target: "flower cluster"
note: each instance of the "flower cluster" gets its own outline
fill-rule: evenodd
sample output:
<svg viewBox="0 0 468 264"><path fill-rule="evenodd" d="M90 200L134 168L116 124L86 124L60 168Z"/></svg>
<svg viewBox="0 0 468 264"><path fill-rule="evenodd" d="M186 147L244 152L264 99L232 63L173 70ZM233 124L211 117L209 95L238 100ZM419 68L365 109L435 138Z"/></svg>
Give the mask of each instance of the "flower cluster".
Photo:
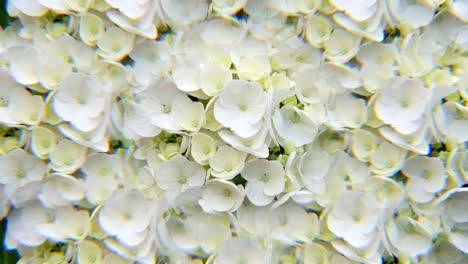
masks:
<svg viewBox="0 0 468 264"><path fill-rule="evenodd" d="M128 264L133 263L221 263L379 263L398 259L402 263L463 263L468 260L468 103L468 2L451 0L211 0L8 0L7 10L14 21L0 33L0 219L7 219L6 248L19 250L22 263Z"/></svg>

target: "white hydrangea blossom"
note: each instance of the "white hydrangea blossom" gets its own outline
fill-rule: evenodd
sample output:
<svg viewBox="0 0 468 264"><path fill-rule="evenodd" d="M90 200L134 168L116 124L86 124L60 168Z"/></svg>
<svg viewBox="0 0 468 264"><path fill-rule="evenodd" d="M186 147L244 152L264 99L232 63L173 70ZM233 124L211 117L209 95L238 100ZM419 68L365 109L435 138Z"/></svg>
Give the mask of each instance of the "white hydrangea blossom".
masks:
<svg viewBox="0 0 468 264"><path fill-rule="evenodd" d="M51 162L50 167L54 170L58 172L67 173L72 173L81 167L85 163L86 159L87 148L81 145L77 144L70 140L66 139L62 139L56 146L49 154L49 158Z"/></svg>
<svg viewBox="0 0 468 264"><path fill-rule="evenodd" d="M46 183L42 187L41 193L38 195L38 199L47 207L55 207L68 205L74 202L79 201L84 198L85 192L84 187L82 181L78 180L71 176L64 174L57 173L48 175Z"/></svg>
<svg viewBox="0 0 468 264"><path fill-rule="evenodd" d="M157 185L163 190L165 190L168 198L173 199L179 194L188 190L194 187L198 187L204 185L206 174L205 169L200 165L195 162L189 160L183 156L178 155L159 165L154 171Z"/></svg>
<svg viewBox="0 0 468 264"><path fill-rule="evenodd" d="M418 222L408 217L403 216L396 219L388 221L386 228L386 232L389 239L392 244L397 250L401 251L404 255L415 256L420 255L426 253L430 249L432 241L432 237L430 233Z"/></svg>
<svg viewBox="0 0 468 264"><path fill-rule="evenodd" d="M198 133L193 135L192 139L192 143L190 151L193 158L196 162L202 165L207 165L210 159L216 155L216 150L217 146L213 138L206 134L202 133Z"/></svg>
<svg viewBox="0 0 468 264"><path fill-rule="evenodd" d="M422 126L425 117L424 115L430 96L430 91L423 87L422 81L415 79L411 79L398 77L394 77L388 81L387 85L382 89L375 103L375 110L376 114L381 120L390 125L400 133L404 135L411 134L418 130Z"/></svg>
<svg viewBox="0 0 468 264"><path fill-rule="evenodd" d="M242 177L248 181L246 188L246 195L253 204L259 206L263 206L269 204L273 200L274 196L282 192L285 184L284 171L279 161L254 160L247 163L241 173Z"/></svg>
<svg viewBox="0 0 468 264"><path fill-rule="evenodd" d="M217 178L229 180L233 178L242 171L243 167L244 169L245 160L247 156L244 152L241 152L227 145L224 145L219 148L209 160L209 164L211 168L211 175Z"/></svg>
<svg viewBox="0 0 468 264"><path fill-rule="evenodd" d="M243 201L244 195L244 190L242 185L236 186L232 183L227 181L219 180L212 180L206 184L202 194L202 199L198 201L200 205L205 212L234 212L239 208Z"/></svg>
<svg viewBox="0 0 468 264"><path fill-rule="evenodd" d="M232 264L241 262L246 263L266 263L266 255L263 248L261 246L257 241L246 240L234 239L226 240L219 252L216 258L215 263L220 264ZM238 252L244 252L244 254L238 254Z"/></svg>
<svg viewBox="0 0 468 264"><path fill-rule="evenodd" d="M297 170L299 178L304 186L313 193L322 194L325 192L325 178L329 170L331 162L330 156L326 152L322 152L317 150L309 150L302 155L299 160L297 164Z"/></svg>
<svg viewBox="0 0 468 264"><path fill-rule="evenodd" d="M40 245L47 240L47 237L40 233L38 228L42 224L54 221L54 210L43 206L38 202L32 202L20 208L15 209L9 214L8 218L9 222L5 242L5 247L12 249L20 245L23 245L33 247Z"/></svg>
<svg viewBox="0 0 468 264"><path fill-rule="evenodd" d="M5 248L19 251L22 263L152 264L167 263L396 263L466 263L468 239L466 208L468 176L468 114L467 1L446 0L358 0L237 0L8 0L5 7L11 19L1 19L0 36L0 169L0 220L6 218Z"/></svg>
<svg viewBox="0 0 468 264"><path fill-rule="evenodd" d="M214 114L217 121L224 126L231 129L236 134L243 138L247 138L256 134L262 128L262 119L265 114L266 108L266 94L258 83L238 80L234 80L227 83L221 92L219 98L216 102L214 108Z"/></svg>
<svg viewBox="0 0 468 264"><path fill-rule="evenodd" d="M76 73L68 76L61 84L53 99L53 105L55 113L64 120L69 122L80 131L85 132L91 131L97 127L101 121L102 115L101 115L105 108L106 102L106 91L102 89L98 79L92 75L85 75L80 73Z"/></svg>
<svg viewBox="0 0 468 264"><path fill-rule="evenodd" d="M182 128L176 116L178 111L183 110L184 104L188 98L185 94L178 90L174 83L168 79L159 79L153 83L142 92L138 94L140 101L139 105L145 113L145 115L149 117L151 123L160 128L172 131L182 129Z"/></svg>
<svg viewBox="0 0 468 264"><path fill-rule="evenodd" d="M467 244L466 228L463 227L468 221L466 216L466 212L463 205L467 195L467 188L458 188L451 191L442 196L437 202L442 204L444 207L443 212L445 213L442 219L444 228L447 230L448 236L448 241L457 248L465 254L468 252Z"/></svg>
<svg viewBox="0 0 468 264"><path fill-rule="evenodd" d="M6 155L0 157L0 165L3 171L0 178L0 183L5 185L5 192L7 196L14 195L17 189L29 183L37 181L41 181L44 177L47 169L45 164L40 160L21 149L14 149Z"/></svg>
<svg viewBox="0 0 468 264"><path fill-rule="evenodd" d="M423 203L431 201L434 197L434 193L436 193L443 189L446 183L447 177L444 166L441 160L437 158L424 157L420 156L414 156L409 158L402 170L403 174L410 178L407 187L409 197L418 202Z"/></svg>
<svg viewBox="0 0 468 264"><path fill-rule="evenodd" d="M48 215L50 218L48 222L42 223L37 226L37 229L40 234L42 234L52 241L73 240L81 240L86 237L88 233L90 228L89 213L84 210L78 210L72 207L67 206L65 207L59 207L55 209L52 213Z"/></svg>
<svg viewBox="0 0 468 264"><path fill-rule="evenodd" d="M373 198L361 193L355 192L344 192L336 202L332 209L327 216L327 225L329 230L339 237L341 237L353 247L360 248L367 246L371 243L375 235L379 218L376 201ZM348 228L352 226L354 228Z"/></svg>
<svg viewBox="0 0 468 264"><path fill-rule="evenodd" d="M435 7L437 7L437 4L433 5L426 3L418 3L410 1L399 1L389 0L388 4L393 16L398 21L404 24L408 24L412 28L417 28L428 24L431 20L433 16ZM436 1L425 1L428 2L438 2Z"/></svg>
<svg viewBox="0 0 468 264"><path fill-rule="evenodd" d="M180 218L173 217L167 218L164 224L160 226L158 231L162 234L164 233L163 238L167 241L169 247L177 248L185 252L194 252L198 249L211 253L221 246L222 243L227 239L231 237L229 230L229 219L227 215L205 214L200 211L189 211L186 216L186 221L180 221Z"/></svg>
<svg viewBox="0 0 468 264"><path fill-rule="evenodd" d="M153 203L146 201L141 193L122 189L114 192L112 194L105 202L99 213L99 225L104 231L114 236L123 243L130 246L134 246L142 242L146 238L148 231L147 229L154 213L151 208Z"/></svg>
<svg viewBox="0 0 468 264"><path fill-rule="evenodd" d="M317 126L309 116L303 111L292 106L284 106L276 111L273 115L272 119L275 129L279 135L284 141L291 142L294 146L299 147L312 142L314 140L317 133Z"/></svg>
<svg viewBox="0 0 468 264"><path fill-rule="evenodd" d="M434 118L438 128L444 135L450 139L460 143L468 141L466 134L462 132L468 124L468 109L467 107L455 102L447 102L436 108L434 112Z"/></svg>

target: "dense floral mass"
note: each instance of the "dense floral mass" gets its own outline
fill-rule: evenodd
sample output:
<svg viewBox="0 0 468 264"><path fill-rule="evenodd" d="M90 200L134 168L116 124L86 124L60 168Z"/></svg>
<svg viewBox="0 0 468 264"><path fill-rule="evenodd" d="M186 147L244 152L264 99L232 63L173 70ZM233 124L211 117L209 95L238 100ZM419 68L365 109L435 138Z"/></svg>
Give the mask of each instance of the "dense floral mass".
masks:
<svg viewBox="0 0 468 264"><path fill-rule="evenodd" d="M0 219L7 219L5 248L19 250L22 264L51 263L101 264L206 263L220 264L249 263L466 263L468 256L468 1L464 0L233 0L8 0L7 9L13 20L0 34Z"/></svg>

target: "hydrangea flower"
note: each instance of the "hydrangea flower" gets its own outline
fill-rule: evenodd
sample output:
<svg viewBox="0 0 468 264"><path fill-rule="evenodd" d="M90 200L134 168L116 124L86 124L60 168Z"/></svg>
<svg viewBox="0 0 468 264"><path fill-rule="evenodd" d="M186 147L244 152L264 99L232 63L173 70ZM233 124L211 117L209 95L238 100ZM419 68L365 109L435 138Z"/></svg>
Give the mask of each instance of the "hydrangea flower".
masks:
<svg viewBox="0 0 468 264"><path fill-rule="evenodd" d="M78 180L71 176L64 174L57 173L55 174L51 174L47 176L47 181L42 187L41 193L38 195L38 199L46 206L51 208L68 205L74 202L79 201L84 198L85 194L84 186L82 181Z"/></svg>
<svg viewBox="0 0 468 264"><path fill-rule="evenodd" d="M217 147L215 142L214 139L207 134L201 133L196 133L192 138L192 143L190 151L192 156L196 162L197 162L202 165L207 165L212 157L215 156Z"/></svg>
<svg viewBox="0 0 468 264"><path fill-rule="evenodd" d="M468 141L467 136L461 131L464 131L466 126L468 126L468 108L458 103L452 102L447 102L436 108L434 114L434 118L438 128L444 135L453 140L457 142L464 142Z"/></svg>
<svg viewBox="0 0 468 264"><path fill-rule="evenodd" d="M357 54L361 40L361 38L355 36L351 33L347 31L340 28L337 28L332 31L329 38L324 43L325 54L330 61L343 63L348 61Z"/></svg>
<svg viewBox="0 0 468 264"><path fill-rule="evenodd" d="M40 234L42 234L52 241L61 241L70 239L73 240L79 240L83 239L87 235L90 228L89 213L84 210L77 210L74 208L68 206L57 208L47 216L51 217L48 222L42 223L37 226L37 229Z"/></svg>
<svg viewBox="0 0 468 264"><path fill-rule="evenodd" d="M118 61L122 59L129 54L133 47L135 35L127 32L123 30L118 27L111 27L106 29L106 31L102 35L97 41L96 43L99 50L99 55L104 58Z"/></svg>
<svg viewBox="0 0 468 264"><path fill-rule="evenodd" d="M84 43L91 46L95 46L96 45L96 41L101 38L104 32L104 22L97 16L93 14L89 13L87 14L86 14L81 18L80 23L79 34Z"/></svg>
<svg viewBox="0 0 468 264"><path fill-rule="evenodd" d="M302 155L299 160L297 164L297 170L299 178L304 186L309 190L314 193L323 194L325 191L325 183L324 179L329 171L331 160L329 156L326 152L315 150L309 150Z"/></svg>
<svg viewBox="0 0 468 264"><path fill-rule="evenodd" d="M369 158L371 172L372 171L377 174L386 176L391 175L400 169L404 165L407 151L385 141L380 144L375 151L371 154Z"/></svg>
<svg viewBox="0 0 468 264"><path fill-rule="evenodd" d="M220 264L232 264L241 262L248 263L264 263L266 260L266 256L264 251L261 246L257 241L236 239L231 239L225 241L218 254L216 258L215 263ZM238 252L245 252L242 254L238 254Z"/></svg>
<svg viewBox="0 0 468 264"><path fill-rule="evenodd" d="M5 247L20 252L20 263L154 264L159 263L379 263L383 262L434 263L463 263L467 258L467 217L465 208L468 178L467 120L468 78L466 1L444 0L363 0L355 1L333 0L134 0L9 0L6 9L10 18L0 31L0 169L0 219L7 218Z"/></svg>
<svg viewBox="0 0 468 264"><path fill-rule="evenodd" d="M206 175L205 169L200 165L187 159L184 156L178 155L156 167L155 174L156 182L160 188L166 191L167 196L171 199L175 198L179 194L186 191L191 188L201 186L204 184Z"/></svg>
<svg viewBox="0 0 468 264"><path fill-rule="evenodd" d="M6 155L0 157L0 166L3 172L0 177L0 183L5 184L6 188L5 193L6 191L7 196L13 195L17 189L29 183L36 181L40 181L44 178L47 168L45 164L39 159L29 154L22 149L14 149Z"/></svg>
<svg viewBox="0 0 468 264"><path fill-rule="evenodd" d="M376 100L375 105L375 111L377 116L384 122L389 124L400 133L405 135L416 132L422 125L424 118L424 114L430 98L430 91L425 88L420 80L416 79L411 79L403 77L394 77L388 81L385 87L380 91L379 96Z"/></svg>
<svg viewBox="0 0 468 264"><path fill-rule="evenodd" d="M176 113L187 99L187 95L178 90L173 82L168 79L158 79L151 84L142 92L137 96L141 99L139 105L150 119L152 124L160 128L167 129L172 131L181 129L181 127L177 121L176 117Z"/></svg>
<svg viewBox="0 0 468 264"><path fill-rule="evenodd" d="M51 159L50 167L56 171L64 173L72 173L81 167L85 163L86 159L87 148L78 144L77 144L70 140L66 139L61 139L58 143L55 149L51 151L49 155L50 161Z"/></svg>
<svg viewBox="0 0 468 264"><path fill-rule="evenodd" d="M124 100L121 103L121 108L115 107L112 114L114 122L115 122L119 129L125 136L126 138L135 139L143 137L152 137L156 136L161 133L162 129L151 122L151 118L146 112L144 108L140 105L130 101Z"/></svg>
<svg viewBox="0 0 468 264"><path fill-rule="evenodd" d="M43 102L40 96L33 96L17 83L15 81L6 71L1 70L0 75L3 85L0 94L0 122L8 124L18 124L22 123L35 125L41 117L41 111L43 107Z"/></svg>
<svg viewBox="0 0 468 264"><path fill-rule="evenodd" d="M165 0L161 0L160 3L161 10L165 20L174 28L179 28L185 25L189 25L190 23L203 20L207 16L208 10L208 3L204 1L191 0L187 1L181 1L179 0L175 1Z"/></svg>
<svg viewBox="0 0 468 264"><path fill-rule="evenodd" d="M256 81L261 79L267 76L271 71L271 66L270 62L268 58L268 43L264 41L250 37L245 37L238 47L234 48L230 53L230 57L233 63L236 67L238 71L239 77L241 80Z"/></svg>
<svg viewBox="0 0 468 264"><path fill-rule="evenodd" d="M276 131L283 140L290 142L297 147L310 143L314 140L317 133L317 126L309 117L305 112L298 109L292 106L284 106L277 110L273 115L272 120Z"/></svg>
<svg viewBox="0 0 468 264"><path fill-rule="evenodd" d="M339 237L341 237L352 246L359 248L367 246L371 243L376 233L379 217L377 210L377 203L373 197L369 197L365 194L357 192L348 191L341 194L327 217L327 225L329 230ZM349 230L348 226L353 226L353 228Z"/></svg>
<svg viewBox="0 0 468 264"><path fill-rule="evenodd" d="M134 246L142 242L147 236L147 229L153 216L152 203L146 200L141 193L128 190L115 190L112 194L105 202L99 214L99 225L104 231L116 237L120 241L129 246Z"/></svg>
<svg viewBox="0 0 468 264"><path fill-rule="evenodd" d="M219 214L206 214L199 210L191 210L186 213L184 219L176 216L169 217L158 227L158 231L167 243L169 247L180 250L184 252L194 252L198 249L203 250L203 252L211 253L220 247L226 239L232 238L229 229L229 219L227 215Z"/></svg>
<svg viewBox="0 0 468 264"><path fill-rule="evenodd" d="M233 212L237 210L243 202L244 194L244 188L240 185L236 186L230 182L221 180L212 180L206 184L202 194L202 199L198 202L205 212Z"/></svg>
<svg viewBox="0 0 468 264"><path fill-rule="evenodd" d="M390 0L388 5L392 13L396 20L400 21L400 22L409 24L413 28L417 28L428 24L431 20L434 14L435 6L431 6L426 4L415 3L411 1L400 1Z"/></svg>
<svg viewBox="0 0 468 264"><path fill-rule="evenodd" d="M80 242L77 247L77 259L80 263L101 262L103 258L103 253L99 245L91 240L87 240Z"/></svg>
<svg viewBox="0 0 468 264"><path fill-rule="evenodd" d="M467 222L466 212L463 205L467 195L466 196L467 192L466 188L456 188L443 195L437 202L438 204L442 203L444 207L443 210L444 214L443 219L444 228L445 228L448 235L448 239L453 245L464 253L468 252L468 249L466 245L467 240L466 237L466 230L464 227L468 221Z"/></svg>
<svg viewBox="0 0 468 264"><path fill-rule="evenodd" d="M244 138L238 135L233 132L226 129L219 132L220 138L230 145L235 148L246 153L249 153L257 157L262 158L266 158L268 155L268 147L267 143L269 143L270 138L268 133L269 131L268 126L264 124L258 132L252 136L247 138Z"/></svg>
<svg viewBox="0 0 468 264"><path fill-rule="evenodd" d="M339 11L344 11L334 13L333 17L336 23L350 31L358 35L361 35L375 41L382 41L384 37L384 30L386 26L386 22L385 15L386 15L385 4L378 1L364 1L355 6L351 5L345 1L340 0L336 1L335 0L331 2Z"/></svg>
<svg viewBox="0 0 468 264"><path fill-rule="evenodd" d="M309 214L300 206L293 202L290 201L275 209L272 216L272 237L277 240L286 243L294 243L294 241L309 241L315 238L319 231L319 222L316 214ZM295 224L290 224L292 222Z"/></svg>
<svg viewBox="0 0 468 264"><path fill-rule="evenodd" d="M106 105L107 93L102 89L99 81L95 76L78 73L74 73L69 75L61 84L57 89L58 90L53 99L53 104L54 112L61 118L66 121L69 121L74 127L83 132L88 132L96 128L101 121L101 117Z"/></svg>
<svg viewBox="0 0 468 264"><path fill-rule="evenodd" d="M241 173L242 177L246 179L248 182L246 186L246 195L252 203L258 206L263 206L271 203L275 196L283 191L285 183L284 175L284 171L279 161L269 161L258 159L260 160L254 160L247 163Z"/></svg>
<svg viewBox="0 0 468 264"><path fill-rule="evenodd" d="M333 29L331 21L324 16L318 15L313 15L315 16L310 16L307 20L305 27L305 36L307 41L313 46L317 48L321 48L326 40L330 37L331 31Z"/></svg>
<svg viewBox="0 0 468 264"><path fill-rule="evenodd" d="M414 200L420 203L430 202L434 197L434 193L441 191L445 186L447 178L443 162L439 158L433 157L434 158L419 156L413 156L407 160L405 165L402 170L405 175L410 178L407 187L409 197Z"/></svg>
<svg viewBox="0 0 468 264"><path fill-rule="evenodd" d="M214 177L227 180L231 179L241 172L244 167L247 155L243 152L241 152L227 145L222 145L216 152L209 160L209 164L212 170L210 172Z"/></svg>
<svg viewBox="0 0 468 264"><path fill-rule="evenodd" d="M390 241L394 247L406 254L410 256L416 256L424 254L430 249L432 242L432 237L430 233L418 222L408 217L402 216L394 220L390 220L387 224L386 228L386 232Z"/></svg>
<svg viewBox="0 0 468 264"><path fill-rule="evenodd" d="M261 122L266 110L267 96L259 84L255 82L250 82L238 80L233 80L228 82L222 90L214 106L214 113L216 120L224 126L233 130L238 135L241 137L246 138L250 137L257 133L262 127L262 122Z"/></svg>
<svg viewBox="0 0 468 264"><path fill-rule="evenodd" d="M38 202L34 202L20 208L15 209L8 215L8 225L5 242L5 247L11 249L22 245L32 247L39 246L47 240L47 237L40 233L38 228L41 224L49 222L53 219L53 209L50 209L43 206Z"/></svg>
<svg viewBox="0 0 468 264"><path fill-rule="evenodd" d="M163 40L155 42L153 41L144 41L136 43L134 47L130 53L129 52L129 57L134 61L133 74L136 80L143 85L149 85L154 78L161 75L170 70L173 63L170 56L172 51L167 41L161 41Z"/></svg>

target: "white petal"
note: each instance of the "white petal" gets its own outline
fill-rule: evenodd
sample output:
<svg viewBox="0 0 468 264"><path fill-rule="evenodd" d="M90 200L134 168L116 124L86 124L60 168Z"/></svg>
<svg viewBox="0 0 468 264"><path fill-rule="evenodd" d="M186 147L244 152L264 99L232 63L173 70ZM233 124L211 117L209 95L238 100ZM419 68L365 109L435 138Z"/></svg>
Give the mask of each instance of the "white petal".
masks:
<svg viewBox="0 0 468 264"><path fill-rule="evenodd" d="M247 186L246 187L246 195L248 198L254 205L259 206L263 206L268 204L272 202L274 197L275 196L270 196L265 194L263 190L263 184L261 184L257 182L248 182Z"/></svg>
<svg viewBox="0 0 468 264"><path fill-rule="evenodd" d="M38 66L37 62L38 58L38 53L36 49L32 47L24 46L16 46L8 49L8 55L10 58L10 63L9 65L12 77L18 82L25 85L30 85L35 84L39 82L38 75Z"/></svg>
<svg viewBox="0 0 468 264"><path fill-rule="evenodd" d="M47 8L39 3L34 1L32 2L28 0L13 0L8 2L8 4L13 6L18 9L22 12L29 16L38 17L43 16L48 10Z"/></svg>
<svg viewBox="0 0 468 264"><path fill-rule="evenodd" d="M39 3L44 6L54 10L57 12L63 12L68 11L69 8L65 0L38 0Z"/></svg>

